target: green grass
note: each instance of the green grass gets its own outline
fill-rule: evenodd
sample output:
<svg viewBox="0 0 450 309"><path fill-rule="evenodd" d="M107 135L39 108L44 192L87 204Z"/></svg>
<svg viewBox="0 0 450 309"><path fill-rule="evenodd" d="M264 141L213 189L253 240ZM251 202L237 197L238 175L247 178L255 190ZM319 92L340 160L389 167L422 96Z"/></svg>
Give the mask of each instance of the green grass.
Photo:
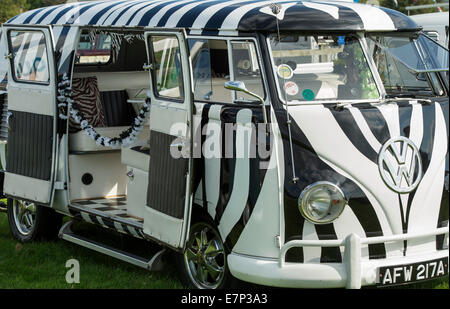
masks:
<svg viewBox="0 0 450 309"><path fill-rule="evenodd" d="M164 271L151 273L134 266L64 241L46 242L27 244L20 244L13 239L10 233L6 214L0 212L0 289L101 289L179 289L183 288L177 277L176 271L171 262L167 263ZM67 270L66 263L69 259L77 259L80 263L80 284L67 284L65 278ZM413 285L401 286L395 288L434 289L449 289L449 279L446 277L441 279ZM145 242L135 243L145 246ZM117 241L114 235L112 241Z"/></svg>
<svg viewBox="0 0 450 309"><path fill-rule="evenodd" d="M10 233L6 214L0 213L0 289L69 289L73 288L82 289L177 289L184 288L177 278L174 267L168 263L164 272L150 272L107 256L64 241L46 242L27 244L20 244L14 241ZM67 284L65 279L68 269L65 262L70 259L77 259L80 264L80 284Z"/></svg>

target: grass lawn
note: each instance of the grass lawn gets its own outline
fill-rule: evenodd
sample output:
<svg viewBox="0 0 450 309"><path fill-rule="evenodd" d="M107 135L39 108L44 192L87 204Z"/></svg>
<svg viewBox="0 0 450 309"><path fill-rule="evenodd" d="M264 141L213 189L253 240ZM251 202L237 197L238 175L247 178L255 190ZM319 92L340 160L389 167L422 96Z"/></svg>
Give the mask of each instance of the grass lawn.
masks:
<svg viewBox="0 0 450 309"><path fill-rule="evenodd" d="M177 289L184 288L177 278L175 270L169 263L166 267L166 271L150 273L140 268L65 241L46 242L29 244L20 244L14 241L10 233L6 214L0 212L0 289L21 289L25 288L62 289L78 288L83 289ZM67 284L65 279L67 270L66 263L70 259L77 259L80 264L80 284L71 285Z"/></svg>
<svg viewBox="0 0 450 309"><path fill-rule="evenodd" d="M139 268L70 243L61 240L54 242L46 242L30 244L20 244L14 241L10 233L6 214L0 212L0 289L32 289L36 288L45 289L69 289L73 288L82 289L179 289L183 288L177 277L175 269L171 263L167 263L164 272L151 273ZM80 284L71 285L66 283L65 277L67 272L66 263L70 259L77 259L80 264ZM448 277L442 279L398 288L434 289L449 289ZM138 242L144 246L146 242Z"/></svg>

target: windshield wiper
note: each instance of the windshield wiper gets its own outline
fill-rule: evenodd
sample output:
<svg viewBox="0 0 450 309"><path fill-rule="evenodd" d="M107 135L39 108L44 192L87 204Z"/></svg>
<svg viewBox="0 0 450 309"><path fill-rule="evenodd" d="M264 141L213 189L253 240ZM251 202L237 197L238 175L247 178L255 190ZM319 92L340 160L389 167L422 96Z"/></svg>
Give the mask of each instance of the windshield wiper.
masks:
<svg viewBox="0 0 450 309"><path fill-rule="evenodd" d="M412 100L422 104L426 104L428 105L432 103L432 100L428 99L418 98L416 98L416 95L412 95L405 93L407 94L397 95L386 95L385 100L382 102L387 103L394 103L400 101L408 101Z"/></svg>

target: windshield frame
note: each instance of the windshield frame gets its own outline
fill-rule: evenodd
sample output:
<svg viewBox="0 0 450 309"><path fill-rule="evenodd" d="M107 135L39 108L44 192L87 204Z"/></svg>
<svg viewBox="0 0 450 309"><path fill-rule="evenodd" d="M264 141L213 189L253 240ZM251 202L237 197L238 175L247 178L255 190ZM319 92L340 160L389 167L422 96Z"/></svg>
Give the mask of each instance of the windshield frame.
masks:
<svg viewBox="0 0 450 309"><path fill-rule="evenodd" d="M282 32L282 34L292 34L304 36L312 36L316 35L321 36L339 35L352 36L357 40L361 48L376 87L379 94L378 98L369 99L347 100L339 99L304 101L287 101L283 96L282 90L275 68L274 55L271 43L271 36L276 35L276 33L270 33L265 36L265 42L268 49L269 57L269 64L274 80L278 99L283 105L296 106L307 106L329 104L347 104L370 103L378 103L385 99L386 93L384 86L379 76L378 71L373 61L372 57L369 57L367 46L365 40L364 33L339 31L339 32L328 31L326 32L292 32Z"/></svg>

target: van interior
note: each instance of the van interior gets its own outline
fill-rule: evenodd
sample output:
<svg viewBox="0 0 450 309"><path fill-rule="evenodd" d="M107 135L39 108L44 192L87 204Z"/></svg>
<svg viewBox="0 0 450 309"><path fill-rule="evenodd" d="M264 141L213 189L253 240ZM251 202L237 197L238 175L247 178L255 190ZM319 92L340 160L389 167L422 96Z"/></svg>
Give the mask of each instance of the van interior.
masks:
<svg viewBox="0 0 450 309"><path fill-rule="evenodd" d="M118 32L106 33L86 30L82 32L74 67L72 82L74 100L78 108L99 134L108 137L117 137L131 126L146 97L150 82L149 73L142 68L148 62L143 32L122 33ZM72 205L94 208L99 211L108 211L115 216L142 221L145 202L146 191L148 180L149 158L149 144L150 128L147 122L136 143L128 148L115 149L99 146L82 131L74 122L69 121L69 183L70 201ZM127 196L133 199L128 201Z"/></svg>
<svg viewBox="0 0 450 309"><path fill-rule="evenodd" d="M150 73L143 68L148 61L144 33L140 31L100 30L86 29L82 33L75 61L72 79L72 87L73 97L77 107L100 135L108 137L117 137L131 126L147 95L150 84ZM137 142L133 145L116 150L98 145L90 138L73 121L69 121L69 185L70 205L78 207L94 209L125 220L143 221L147 192L150 162L149 148L150 128L148 121ZM264 96L261 73L256 56L254 44L246 42L240 43L224 40L189 39L194 79L195 98L196 102L212 102L231 103L244 100L255 100L248 96L234 93L224 88L224 83L230 80L230 70L234 71L235 78L243 79L251 90ZM234 59L228 56L232 45Z"/></svg>

